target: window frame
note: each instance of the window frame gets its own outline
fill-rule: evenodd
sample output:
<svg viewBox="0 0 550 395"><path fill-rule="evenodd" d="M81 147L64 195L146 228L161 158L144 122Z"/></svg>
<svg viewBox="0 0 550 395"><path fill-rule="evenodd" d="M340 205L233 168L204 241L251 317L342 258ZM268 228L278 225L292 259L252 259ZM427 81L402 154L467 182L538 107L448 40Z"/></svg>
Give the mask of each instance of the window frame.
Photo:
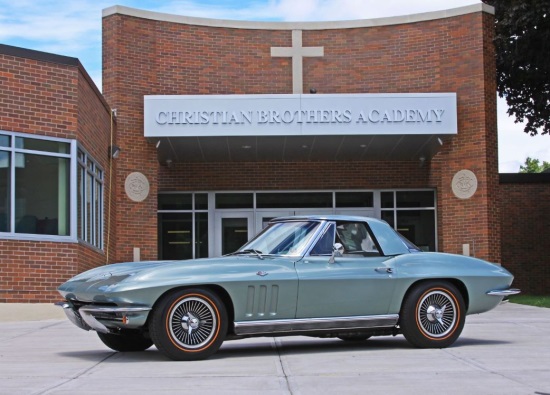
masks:
<svg viewBox="0 0 550 395"><path fill-rule="evenodd" d="M76 197L74 215L76 219L75 236L78 241L104 252L105 244L105 171L101 165L91 156L85 148L77 143L75 158L75 172L74 189ZM87 208L88 198L88 177L91 176L92 185L91 186L92 192L90 203L90 227L88 231L88 212ZM82 172L84 173L83 184L83 197L82 201L78 201L78 194L81 186L78 181L78 174ZM97 214L95 196L99 196L98 214ZM81 222L78 223L80 212ZM102 176L98 177L98 170ZM80 153L82 153L83 159L81 159Z"/></svg>
<svg viewBox="0 0 550 395"><path fill-rule="evenodd" d="M75 186L76 182L77 168L76 163L77 141L73 139L69 139L9 131L5 130L0 130L0 134L10 136L10 147L0 146L0 151L8 152L10 157L10 180L9 184L10 194L9 222L10 226L10 232L0 232L0 239L40 241L65 242L78 242L76 235L77 224L76 211L76 200L77 196ZM30 154L69 159L69 213L70 217L69 222L69 235L54 235L42 234L20 233L15 233L15 212L14 205L16 194L15 182L16 156L18 154ZM19 148L16 147L16 138L43 140L69 144L69 152L68 154Z"/></svg>
<svg viewBox="0 0 550 395"><path fill-rule="evenodd" d="M192 244L192 257L182 259L198 259L197 256L200 252L197 247L198 237L197 227L199 215L203 214L207 214L207 229L208 253L206 257L199 257L202 258L211 257L211 249L212 244L211 239L213 232L209 232L213 225L212 207L215 203L210 193L202 191L195 191L193 192L183 191L158 192L157 197L158 208L160 203L161 196L190 196L191 206L186 208L157 209L157 230L158 234L157 245L157 259L167 259L160 256L163 248L161 241L162 222L164 214L191 214ZM198 208L199 204L197 203L198 199L197 195L206 195L206 208Z"/></svg>
<svg viewBox="0 0 550 395"><path fill-rule="evenodd" d="M379 218L383 219L382 213L387 212L392 213L394 230L398 231L399 226L397 217L399 212L426 211L433 212L434 218L434 240L435 250L431 252L438 252L439 250L438 226L437 215L438 197L437 190L432 188L414 188L412 189L382 189L379 191L381 200L382 193L392 193L393 202L392 207L382 207L382 203L380 201L380 209ZM431 206L408 207L398 206L397 201L397 194L403 192L433 192L433 205Z"/></svg>

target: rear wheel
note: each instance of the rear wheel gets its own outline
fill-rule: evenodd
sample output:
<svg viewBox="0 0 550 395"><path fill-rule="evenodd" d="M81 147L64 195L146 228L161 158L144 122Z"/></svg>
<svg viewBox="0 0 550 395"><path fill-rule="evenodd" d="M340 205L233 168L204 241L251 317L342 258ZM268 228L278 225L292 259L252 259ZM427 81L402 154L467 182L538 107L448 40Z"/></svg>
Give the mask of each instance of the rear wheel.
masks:
<svg viewBox="0 0 550 395"><path fill-rule="evenodd" d="M445 348L454 343L461 333L465 322L465 303L460 291L452 284L444 281L432 282L418 284L408 293L403 303L400 319L400 325L404 336L414 347L425 348Z"/></svg>
<svg viewBox="0 0 550 395"><path fill-rule="evenodd" d="M150 339L145 337L141 334L136 332L123 332L119 334L102 333L96 332L101 341L108 347L116 351L125 352L143 351L149 348L153 345L153 341Z"/></svg>
<svg viewBox="0 0 550 395"><path fill-rule="evenodd" d="M194 360L205 359L217 351L224 340L227 330L228 322L226 309L219 297L213 292L203 289L188 289L173 292L162 299L155 308L149 326L150 335L157 348L168 357L175 360Z"/></svg>

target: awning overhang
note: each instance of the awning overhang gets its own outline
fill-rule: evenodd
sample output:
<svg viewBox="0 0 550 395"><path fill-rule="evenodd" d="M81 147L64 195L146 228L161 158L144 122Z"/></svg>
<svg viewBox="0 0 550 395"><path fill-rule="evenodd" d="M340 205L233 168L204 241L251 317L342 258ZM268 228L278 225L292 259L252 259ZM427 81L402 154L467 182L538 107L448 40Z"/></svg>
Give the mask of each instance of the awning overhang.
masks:
<svg viewBox="0 0 550 395"><path fill-rule="evenodd" d="M171 137L149 138L149 141L157 146L158 159L161 164L184 162L270 162L343 161L429 161L452 137L445 135L393 135L387 136L375 135L353 136L278 136L198 137Z"/></svg>
<svg viewBox="0 0 550 395"><path fill-rule="evenodd" d="M423 161L430 160L457 132L456 94L452 93L417 94L352 94L330 95L250 95L144 96L144 135L157 149L159 163L191 162L334 161L363 161L368 160Z"/></svg>

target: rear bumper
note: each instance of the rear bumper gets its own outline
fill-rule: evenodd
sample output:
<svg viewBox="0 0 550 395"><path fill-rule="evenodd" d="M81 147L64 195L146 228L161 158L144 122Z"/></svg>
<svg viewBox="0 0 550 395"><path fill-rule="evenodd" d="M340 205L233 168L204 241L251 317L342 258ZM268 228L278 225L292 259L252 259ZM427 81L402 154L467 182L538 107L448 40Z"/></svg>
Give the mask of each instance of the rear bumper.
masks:
<svg viewBox="0 0 550 395"><path fill-rule="evenodd" d="M121 329L136 329L142 327L145 323L151 307L113 307L91 306L84 306L77 309L69 302L59 302L54 305L62 307L69 320L78 327L85 330L93 330L103 333L109 333Z"/></svg>
<svg viewBox="0 0 550 395"><path fill-rule="evenodd" d="M513 295L518 294L521 292L519 289L509 288L508 289L500 290L493 290L489 291L486 293L487 295L496 296L500 296L504 297Z"/></svg>

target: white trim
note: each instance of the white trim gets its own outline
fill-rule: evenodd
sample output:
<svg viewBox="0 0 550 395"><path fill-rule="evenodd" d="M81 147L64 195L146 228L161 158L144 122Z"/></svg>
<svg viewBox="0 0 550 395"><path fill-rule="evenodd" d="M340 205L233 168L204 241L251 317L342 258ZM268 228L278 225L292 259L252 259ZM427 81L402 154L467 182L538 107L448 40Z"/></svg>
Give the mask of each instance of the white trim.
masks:
<svg viewBox="0 0 550 395"><path fill-rule="evenodd" d="M70 143L74 140L73 139L61 138L57 137L53 137L42 135L35 135L37 134L19 132L11 131L0 129L0 134L4 133L9 135L12 136L26 138L42 140L54 141L61 142Z"/></svg>
<svg viewBox="0 0 550 395"><path fill-rule="evenodd" d="M104 252L105 246L105 219L105 170L89 152L82 146L78 144L75 150L75 173L74 184L75 198L74 215L76 223L75 228L77 232L78 222L78 211L79 207L78 196L78 192L80 187L77 176L78 172L83 171L83 181L84 191L81 203L81 213L82 219L80 228L81 238L78 237L78 232L74 233L77 240L100 251ZM88 224L87 208L88 188L87 180L89 175L92 179L90 209L90 235L87 234ZM95 202L96 197L99 202L99 213L96 213ZM79 160L78 151L82 151L85 161ZM98 182L100 186L100 194L96 196ZM101 179L97 175L97 170L101 171ZM91 172L88 163L92 163L92 170ZM99 214L98 220L95 219L97 214Z"/></svg>
<svg viewBox="0 0 550 395"><path fill-rule="evenodd" d="M40 242L55 242L78 243L75 221L76 221L76 190L74 186L76 178L76 168L78 164L77 152L76 147L78 142L74 139L71 139L17 132L0 129L0 134L6 135L10 137L10 147L1 147L2 151L10 153L10 203L9 212L10 232L0 232L0 239L5 240L37 241ZM15 203L16 199L15 192L15 172L16 154L28 154L69 159L69 219L69 235L32 234L26 233L15 233ZM33 150L16 147L16 138L32 139L64 143L69 145L69 154L47 151Z"/></svg>
<svg viewBox="0 0 550 395"><path fill-rule="evenodd" d="M102 10L102 18L117 14L158 21L200 26L227 28L259 30L320 30L347 29L371 27L395 25L421 22L454 17L479 12L483 12L494 15L494 8L483 3L479 3L466 6L444 10L399 16L358 20L310 22L278 22L246 21L213 19L185 16L149 11L117 5Z"/></svg>
<svg viewBox="0 0 550 395"><path fill-rule="evenodd" d="M72 238L78 240L78 235L77 230L78 220L77 216L78 204L77 200L78 194L77 195L78 185L77 180L78 168L79 167L77 154L78 150L78 145L76 140L72 140L70 149L71 155L70 180L70 194L69 201L70 207L69 211L71 216L70 218L69 231Z"/></svg>
<svg viewBox="0 0 550 395"><path fill-rule="evenodd" d="M331 99L336 99L344 97L358 98L365 97L378 99L383 98L443 98L452 95L456 95L456 92L414 92L410 93L338 93L318 94L314 95L308 94L249 94L205 95L144 95L144 97L151 101L158 100L167 100L171 99L186 100L193 100L206 97L212 100L241 99L245 100L250 98L259 99L266 99L279 100L303 98L314 100Z"/></svg>
<svg viewBox="0 0 550 395"><path fill-rule="evenodd" d="M0 232L0 240L26 241L49 242L79 243L79 240L70 236L60 236L41 234L12 233L4 232Z"/></svg>

